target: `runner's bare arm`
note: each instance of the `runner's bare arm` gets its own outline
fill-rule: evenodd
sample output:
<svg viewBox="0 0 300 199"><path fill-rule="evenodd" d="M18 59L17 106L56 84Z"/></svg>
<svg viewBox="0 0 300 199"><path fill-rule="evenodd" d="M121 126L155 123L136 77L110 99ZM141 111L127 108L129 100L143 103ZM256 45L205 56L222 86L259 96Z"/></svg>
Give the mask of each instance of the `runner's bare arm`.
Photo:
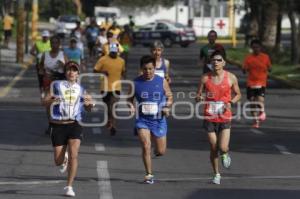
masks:
<svg viewBox="0 0 300 199"><path fill-rule="evenodd" d="M40 75L44 75L45 71L44 64L45 57L45 53L43 53L41 59L39 64L38 62L38 72Z"/></svg>
<svg viewBox="0 0 300 199"><path fill-rule="evenodd" d="M238 102L241 98L241 94L240 89L238 83L238 81L235 75L231 73L230 74L230 79L232 87L232 89L234 92L234 96L231 100L231 104L232 102L233 104Z"/></svg>
<svg viewBox="0 0 300 199"><path fill-rule="evenodd" d="M36 44L34 44L31 49L30 52L30 53L32 56L36 56L37 54L37 49Z"/></svg>
<svg viewBox="0 0 300 199"><path fill-rule="evenodd" d="M166 59L165 58L166 69L166 73L165 77L169 84L170 82L171 84L170 71L170 61Z"/></svg>
<svg viewBox="0 0 300 199"><path fill-rule="evenodd" d="M173 95L168 82L166 82L168 81L164 79L163 85L165 93L165 94L167 98L166 106L169 107L172 105L173 101Z"/></svg>
<svg viewBox="0 0 300 199"><path fill-rule="evenodd" d="M204 100L204 96L203 98L202 94L204 91L204 85L207 79L207 75L202 75L199 82L198 87L196 98L195 97L196 102L202 101Z"/></svg>
<svg viewBox="0 0 300 199"><path fill-rule="evenodd" d="M83 97L84 103L84 107L86 111L91 112L91 111L94 106L93 101L91 95L90 95L86 93L85 93Z"/></svg>
<svg viewBox="0 0 300 199"><path fill-rule="evenodd" d="M133 104L134 102L134 91L133 93L134 87L133 89L132 85L129 86L128 96L129 96L131 97L127 98L128 105L130 109L131 114L134 114L135 112L135 108Z"/></svg>
<svg viewBox="0 0 300 199"><path fill-rule="evenodd" d="M51 92L47 92L46 96L42 99L42 105L47 107L51 106L51 104L57 100L52 94L51 96Z"/></svg>

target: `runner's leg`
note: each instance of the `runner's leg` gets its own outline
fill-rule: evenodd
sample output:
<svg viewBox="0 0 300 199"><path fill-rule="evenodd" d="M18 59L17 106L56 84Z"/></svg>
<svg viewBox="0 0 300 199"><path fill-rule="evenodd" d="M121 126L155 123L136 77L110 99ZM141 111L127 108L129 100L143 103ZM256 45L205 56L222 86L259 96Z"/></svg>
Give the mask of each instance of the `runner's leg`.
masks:
<svg viewBox="0 0 300 199"><path fill-rule="evenodd" d="M58 146L54 147L54 159L56 166L59 166L63 164L65 159L65 154L67 147L66 145L62 146Z"/></svg>
<svg viewBox="0 0 300 199"><path fill-rule="evenodd" d="M138 129L138 134L140 142L142 146L142 155L144 166L145 166L146 174L152 174L151 151L151 135L150 130L146 129Z"/></svg>
<svg viewBox="0 0 300 199"><path fill-rule="evenodd" d="M213 169L213 170L215 174L219 174L218 161L218 149L217 140L217 136L215 132L208 132L208 139L210 146L210 159Z"/></svg>
<svg viewBox="0 0 300 199"><path fill-rule="evenodd" d="M155 155L157 156L161 156L165 154L167 145L167 138L166 136L160 137L158 137L152 136L155 143Z"/></svg>
<svg viewBox="0 0 300 199"><path fill-rule="evenodd" d="M69 139L68 142L69 164L68 171L67 186L72 186L74 179L77 173L78 163L78 154L80 146L81 141L78 139Z"/></svg>

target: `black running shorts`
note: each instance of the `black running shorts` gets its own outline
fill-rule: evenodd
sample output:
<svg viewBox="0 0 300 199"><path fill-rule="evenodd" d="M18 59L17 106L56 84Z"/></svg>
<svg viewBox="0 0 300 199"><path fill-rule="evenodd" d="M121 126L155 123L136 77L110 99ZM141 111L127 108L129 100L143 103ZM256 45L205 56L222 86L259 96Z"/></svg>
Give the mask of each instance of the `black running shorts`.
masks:
<svg viewBox="0 0 300 199"><path fill-rule="evenodd" d="M259 97L257 96L265 97L265 87L257 88L253 88L247 87L247 99L249 100L253 97Z"/></svg>
<svg viewBox="0 0 300 199"><path fill-rule="evenodd" d="M51 130L50 128L50 133L52 144L54 147L57 146L62 146L67 145L69 139L77 139L82 140L83 136L82 131L82 127L76 122L68 124L58 124L52 123L50 124Z"/></svg>
<svg viewBox="0 0 300 199"><path fill-rule="evenodd" d="M231 127L231 122L221 123L212 122L205 120L204 119L203 126L203 127L207 133L213 133L211 132L219 133L225 129L230 129Z"/></svg>

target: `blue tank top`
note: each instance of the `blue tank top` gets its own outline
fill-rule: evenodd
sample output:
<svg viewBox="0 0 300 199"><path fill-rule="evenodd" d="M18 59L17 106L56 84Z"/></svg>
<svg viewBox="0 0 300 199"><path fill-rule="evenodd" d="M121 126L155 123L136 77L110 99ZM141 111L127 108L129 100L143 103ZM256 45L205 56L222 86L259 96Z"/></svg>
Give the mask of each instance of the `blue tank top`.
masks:
<svg viewBox="0 0 300 199"><path fill-rule="evenodd" d="M64 51L65 54L69 60L77 62L79 64L81 64L81 59L83 58L83 54L81 49L77 48L71 49L73 48L65 48Z"/></svg>
<svg viewBox="0 0 300 199"><path fill-rule="evenodd" d="M165 63L165 59L161 58L161 63L160 67L155 69L155 74L163 78L165 78L167 71L167 67Z"/></svg>
<svg viewBox="0 0 300 199"><path fill-rule="evenodd" d="M72 85L67 81L55 81L52 85L52 94L56 97L60 98L60 102L52 104L50 109L51 113L50 111L51 120L73 120L80 121L82 118L82 113L84 109L84 98L83 100L84 89L77 83L76 83Z"/></svg>
<svg viewBox="0 0 300 199"><path fill-rule="evenodd" d="M137 119L141 117L147 119L161 119L162 117L161 112L162 108L165 104L166 100L165 92L163 86L164 78L161 77L157 75L155 75L153 79L148 81L143 78L143 76L141 76L137 77L134 81L135 91L134 95L136 99L137 103L138 115Z"/></svg>

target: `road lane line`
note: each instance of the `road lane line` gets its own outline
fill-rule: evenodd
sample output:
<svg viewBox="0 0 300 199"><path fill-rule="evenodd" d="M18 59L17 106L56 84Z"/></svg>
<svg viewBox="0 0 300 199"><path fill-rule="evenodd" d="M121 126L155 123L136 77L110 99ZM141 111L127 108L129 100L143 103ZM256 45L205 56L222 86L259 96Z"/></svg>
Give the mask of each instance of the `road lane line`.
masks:
<svg viewBox="0 0 300 199"><path fill-rule="evenodd" d="M289 152L289 150L287 149L288 148L282 145L279 145L275 144L274 146L278 149L281 154L286 155L290 155L293 153Z"/></svg>
<svg viewBox="0 0 300 199"><path fill-rule="evenodd" d="M0 185L33 185L48 184L52 184L65 183L65 180L50 180L46 181L31 181L21 182L17 181L19 182L10 181L4 182L0 182Z"/></svg>
<svg viewBox="0 0 300 199"><path fill-rule="evenodd" d="M251 132L258 135L264 135L264 132L257 129L250 129Z"/></svg>
<svg viewBox="0 0 300 199"><path fill-rule="evenodd" d="M27 70L29 68L25 68L21 70L11 81L11 82L0 91L0 98L2 98L6 96L10 91L14 85L18 82Z"/></svg>
<svg viewBox="0 0 300 199"><path fill-rule="evenodd" d="M275 179L279 180L284 179L300 179L300 175L296 175L294 176L242 176L238 177L222 176L222 180L231 180L248 179L255 179L260 180L271 179ZM190 181L198 181L207 180L211 180L211 177L200 177L196 178L161 178L163 179L156 178L156 181L167 182L173 182Z"/></svg>
<svg viewBox="0 0 300 199"><path fill-rule="evenodd" d="M100 118L92 118L92 122L100 122Z"/></svg>
<svg viewBox="0 0 300 199"><path fill-rule="evenodd" d="M92 131L93 134L98 135L102 133L101 128L93 128Z"/></svg>
<svg viewBox="0 0 300 199"><path fill-rule="evenodd" d="M99 143L100 144L95 144L95 150L99 152L101 152L105 151L105 146L103 144Z"/></svg>
<svg viewBox="0 0 300 199"><path fill-rule="evenodd" d="M109 176L107 161L97 161L97 166L98 182L100 199L113 199L111 186L110 179L110 174Z"/></svg>

